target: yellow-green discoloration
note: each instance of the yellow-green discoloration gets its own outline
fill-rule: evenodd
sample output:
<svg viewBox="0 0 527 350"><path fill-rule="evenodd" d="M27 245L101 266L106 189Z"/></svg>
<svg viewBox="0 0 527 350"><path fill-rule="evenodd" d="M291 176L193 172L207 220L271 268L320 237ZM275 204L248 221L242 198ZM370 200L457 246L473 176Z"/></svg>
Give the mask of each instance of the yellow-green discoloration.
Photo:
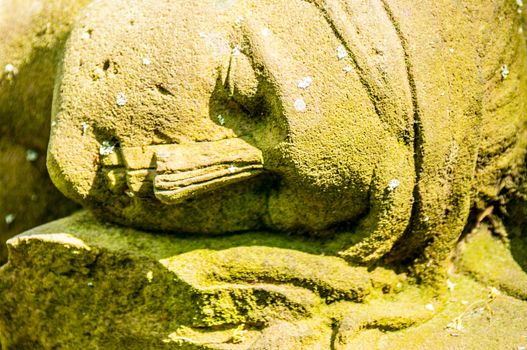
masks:
<svg viewBox="0 0 527 350"><path fill-rule="evenodd" d="M99 217L128 226L173 233L162 236L96 222L86 213L38 229L11 241L11 262L0 270L0 342L9 349L101 347L116 348L263 349L414 347L520 347L526 323L524 303L492 292L464 276L451 275L450 284L445 283L446 263L473 207L475 212L506 206L511 199L515 215L523 212L525 194L525 45L516 1L342 1L338 0L164 1L142 1L96 1L81 13L64 47L73 14L84 3L45 2L47 9L8 36L0 88L1 114L21 111L20 125L2 124L9 133L47 130L40 127L49 108L51 79L56 77L48 166L55 184L66 194L94 211ZM523 265L516 265L507 248L489 235L472 235L457 262L463 270L516 296L525 298ZM25 154L27 162L42 161L42 138L23 133L21 144L34 144L29 153L17 147L15 166ZM422 281L435 283L435 290L409 285L405 276L378 265L403 262ZM64 5L66 15L57 20L55 4ZM21 218L12 214L3 220L9 225ZM523 255L523 244L509 250ZM64 55L59 72L53 65ZM496 322L489 328L481 316ZM447 286L453 290L435 299Z"/></svg>
<svg viewBox="0 0 527 350"><path fill-rule="evenodd" d="M196 238L180 238L148 233L97 222L91 214L83 212L32 230L12 241L9 263L0 269L0 341L5 350L46 348L157 349L324 349L377 348L382 349L515 348L525 344L527 304L460 274L449 275L450 290L438 298L434 291L407 284L402 277L382 268L368 273L364 269L347 266L340 258L298 252L304 246L313 245L300 238L291 239L271 234L247 233L245 242L240 241L240 236ZM481 244L469 242L460 259L470 259L470 251ZM364 293L360 303L354 295L337 294L359 288ZM491 264L505 264L499 255L493 254L484 257ZM314 270L310 264L321 266Z"/></svg>
<svg viewBox="0 0 527 350"><path fill-rule="evenodd" d="M525 237L511 237L510 239L495 237L489 232L488 227L484 226L474 230L459 246L457 256L458 256L457 263L462 271L472 275L483 282L494 286L514 296L523 300L527 300L527 243Z"/></svg>
<svg viewBox="0 0 527 350"><path fill-rule="evenodd" d="M7 258L5 240L32 227L65 215L79 207L63 197L50 181L46 167L46 152L49 136L53 88L57 73L57 66L63 55L65 42L73 24L75 15L90 1L87 0L1 0L0 5L0 31L2 38L0 42L0 263L4 263Z"/></svg>
<svg viewBox="0 0 527 350"><path fill-rule="evenodd" d="M478 208L497 198L507 171L523 165L524 143L525 44L518 30L521 21L513 1L488 1L484 3L414 2L379 0L363 3L332 0L308 1L263 0L243 2L139 2L132 5L111 1L100 1L84 11L70 37L56 89L48 167L58 188L108 220L135 227L191 234L222 234L261 229L309 233L320 236L338 232L339 255L354 263L371 264L388 255L390 262L415 259L413 272L423 280L434 281L445 271L445 261L465 225L474 198ZM509 72L504 78L501 70L505 64ZM500 21L499 30L491 24Z"/></svg>

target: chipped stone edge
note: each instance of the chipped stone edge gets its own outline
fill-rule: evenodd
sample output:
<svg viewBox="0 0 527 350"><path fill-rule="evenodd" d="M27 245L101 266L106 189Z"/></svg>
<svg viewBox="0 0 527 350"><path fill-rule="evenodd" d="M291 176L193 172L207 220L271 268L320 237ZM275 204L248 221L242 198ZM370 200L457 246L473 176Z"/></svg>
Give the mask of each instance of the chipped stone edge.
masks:
<svg viewBox="0 0 527 350"><path fill-rule="evenodd" d="M26 236L22 235L16 236L10 239L6 243L11 247L15 248L23 242L28 242L32 240L37 240L45 242L56 243L62 244L67 247L72 247L85 250L90 252L91 249L86 243L70 234L66 233L55 233L51 234L35 234Z"/></svg>

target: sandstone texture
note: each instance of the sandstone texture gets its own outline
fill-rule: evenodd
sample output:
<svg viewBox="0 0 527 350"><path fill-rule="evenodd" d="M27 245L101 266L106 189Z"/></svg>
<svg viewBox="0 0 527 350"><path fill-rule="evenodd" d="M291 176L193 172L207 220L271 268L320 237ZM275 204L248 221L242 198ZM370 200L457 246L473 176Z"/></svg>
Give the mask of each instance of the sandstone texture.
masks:
<svg viewBox="0 0 527 350"><path fill-rule="evenodd" d="M527 346L527 166L527 52L522 27L523 1L385 0L269 0L7 1L0 0L0 33L7 33L0 46L0 143L0 235L9 236L75 209L49 182L44 165L59 191L87 209L70 216L27 231L9 240L9 262L0 267L0 344L3 349L476 349L520 349Z"/></svg>
<svg viewBox="0 0 527 350"><path fill-rule="evenodd" d="M338 254L351 262L370 265L384 259L391 262L412 261L415 274L424 280L443 279L447 259L470 217L495 207L497 214L515 196L524 178L525 138L525 41L520 31L522 6L512 1L457 2L447 1L265 1L142 1L135 2L97 1L80 14L65 48L63 62L56 88L48 163L51 178L61 191L107 220L141 229L212 235L262 229L330 237L337 234L342 245Z"/></svg>
<svg viewBox="0 0 527 350"><path fill-rule="evenodd" d="M457 258L463 262L454 268L449 276L447 293L440 296L409 284L404 275L380 268L371 271L348 265L343 259L321 254L325 251L312 241L263 232L225 237L181 237L148 233L99 222L90 213L81 212L70 217L37 228L9 240L10 261L0 269L0 342L4 349L64 349L87 348L110 349L489 349L514 349L527 345L527 274L514 272L518 264L507 249L500 254L485 251L487 244L477 240L493 240L486 229L476 230L460 251ZM496 281L492 271L475 273L476 280L465 272L473 272L469 261L482 261L504 272L497 275L502 281ZM474 251L484 251L483 255L473 259Z"/></svg>

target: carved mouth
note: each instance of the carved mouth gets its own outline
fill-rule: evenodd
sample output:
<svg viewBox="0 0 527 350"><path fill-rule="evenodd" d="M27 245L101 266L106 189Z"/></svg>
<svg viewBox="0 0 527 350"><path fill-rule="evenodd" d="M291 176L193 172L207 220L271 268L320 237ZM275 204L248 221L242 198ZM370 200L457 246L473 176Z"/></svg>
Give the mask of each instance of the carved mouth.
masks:
<svg viewBox="0 0 527 350"><path fill-rule="evenodd" d="M126 169L128 189L138 195L146 195L145 190L149 188L154 194L157 199L166 204L177 204L191 197L242 181L258 175L263 172L263 163L261 151L252 146L242 139L237 138L216 141L185 144L174 144L156 145L141 147L128 147L121 150Z"/></svg>

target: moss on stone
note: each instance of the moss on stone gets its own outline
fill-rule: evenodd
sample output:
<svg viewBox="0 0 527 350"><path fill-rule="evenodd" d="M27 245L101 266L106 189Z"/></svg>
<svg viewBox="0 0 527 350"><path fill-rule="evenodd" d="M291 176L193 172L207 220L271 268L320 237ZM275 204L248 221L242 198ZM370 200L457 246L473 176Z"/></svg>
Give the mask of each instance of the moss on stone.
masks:
<svg viewBox="0 0 527 350"><path fill-rule="evenodd" d="M477 279L485 283L495 286L511 295L527 301L527 276L525 262L526 253L527 253L525 238L514 237L510 240L503 238L493 236L487 226L483 225L475 230L466 238L461 246L457 255L457 264L461 270L473 275ZM512 248L511 245L514 245L515 255L511 253Z"/></svg>
<svg viewBox="0 0 527 350"><path fill-rule="evenodd" d="M58 64L62 57L66 39L73 25L75 16L89 1L85 0L50 0L44 1L22 0L5 0L1 5L0 32L2 36L0 43L0 123L0 204L0 264L7 260L7 252L4 242L10 237L35 226L68 214L79 208L74 203L66 199L52 184L47 173L45 158L49 136L52 99Z"/></svg>
<svg viewBox="0 0 527 350"><path fill-rule="evenodd" d="M391 261L414 261L413 273L422 281L442 285L449 255L464 227L475 198L480 209L495 199L509 173L522 166L525 149L525 122L525 43L517 31L521 19L513 2L496 1L458 6L445 1L352 3L345 8L335 1L259 1L203 6L198 2L141 3L99 2L84 10L66 46L55 98L54 121L48 161L49 171L59 189L106 220L143 229L213 235L246 231L267 230L325 236L328 230L341 230L341 256L352 262L371 266L388 254ZM252 151L245 152L248 158L261 153L260 176L217 174L217 163L226 167L239 148L223 152L225 159L206 151L209 146L230 139L238 145L241 138ZM193 149L204 158L168 156L159 149ZM165 18L170 12L178 12L179 21ZM510 70L505 79L499 71L504 65ZM132 149L139 158L127 156ZM512 180L511 191L519 186ZM238 171L235 163L227 169ZM417 15L408 17L408 8Z"/></svg>
<svg viewBox="0 0 527 350"><path fill-rule="evenodd" d="M436 291L411 284L391 271L378 268L370 274L361 267L349 266L340 258L288 249L286 240L295 248L307 243L295 238L247 233L248 240L242 243L237 236L186 238L148 233L98 222L90 213L81 212L71 217L39 227L10 240L10 261L0 269L0 340L4 349L94 348L163 349L337 349L373 347L394 349L503 347L520 346L525 338L521 333L527 325L525 302L501 294L463 275L449 275L449 291L438 298ZM491 254L486 259L500 265L500 254ZM461 323L463 328L455 329Z"/></svg>

